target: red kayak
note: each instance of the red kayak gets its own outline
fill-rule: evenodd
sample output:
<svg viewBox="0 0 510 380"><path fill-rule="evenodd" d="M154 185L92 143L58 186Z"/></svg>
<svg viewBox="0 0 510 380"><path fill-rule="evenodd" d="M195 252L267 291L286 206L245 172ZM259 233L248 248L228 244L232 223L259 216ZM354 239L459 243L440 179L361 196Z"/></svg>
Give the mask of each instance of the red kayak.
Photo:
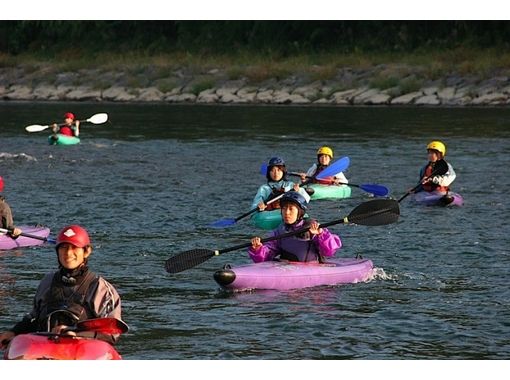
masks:
<svg viewBox="0 0 510 380"><path fill-rule="evenodd" d="M48 333L34 333L32 334L22 334L13 338L9 344L7 349L4 353L4 359L9 360L36 360L40 359L53 360L122 360L120 354L108 343L101 340L59 335Z"/></svg>

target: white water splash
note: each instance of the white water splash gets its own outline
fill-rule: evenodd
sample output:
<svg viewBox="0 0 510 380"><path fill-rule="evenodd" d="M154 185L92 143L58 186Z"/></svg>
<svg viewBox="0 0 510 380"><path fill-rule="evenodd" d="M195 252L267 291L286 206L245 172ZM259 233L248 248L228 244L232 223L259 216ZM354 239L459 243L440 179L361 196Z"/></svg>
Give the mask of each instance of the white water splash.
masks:
<svg viewBox="0 0 510 380"><path fill-rule="evenodd" d="M0 160L5 160L5 161L9 160L28 161L36 161L38 160L34 157L26 154L25 153L15 154L4 152L0 152Z"/></svg>
<svg viewBox="0 0 510 380"><path fill-rule="evenodd" d="M379 280L388 281L397 281L399 277L395 274L388 274L383 270L385 269L381 268L374 267L370 276L367 280L367 282Z"/></svg>

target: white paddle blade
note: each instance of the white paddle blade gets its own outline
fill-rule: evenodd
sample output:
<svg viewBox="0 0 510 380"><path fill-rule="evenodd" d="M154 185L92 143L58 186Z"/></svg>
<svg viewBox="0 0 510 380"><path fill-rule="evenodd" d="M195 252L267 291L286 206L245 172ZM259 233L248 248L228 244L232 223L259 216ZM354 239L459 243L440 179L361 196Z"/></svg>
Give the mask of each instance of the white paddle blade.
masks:
<svg viewBox="0 0 510 380"><path fill-rule="evenodd" d="M39 132L44 130L50 127L48 126L50 125L44 125L46 126L40 125L32 125L25 127L26 131L31 132Z"/></svg>
<svg viewBox="0 0 510 380"><path fill-rule="evenodd" d="M105 123L108 119L108 115L105 113L100 113L94 115L88 119L86 121L94 124L100 124Z"/></svg>

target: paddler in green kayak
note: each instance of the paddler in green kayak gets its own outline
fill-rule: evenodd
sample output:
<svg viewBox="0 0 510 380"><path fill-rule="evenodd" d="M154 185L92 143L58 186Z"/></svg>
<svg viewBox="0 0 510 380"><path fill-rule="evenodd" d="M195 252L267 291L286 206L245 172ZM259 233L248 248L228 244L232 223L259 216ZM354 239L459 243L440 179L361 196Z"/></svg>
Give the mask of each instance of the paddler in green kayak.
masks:
<svg viewBox="0 0 510 380"><path fill-rule="evenodd" d="M68 112L64 116L64 124L59 126L60 125L54 124L51 126L53 131L52 139L58 140L57 134L73 137L79 137L80 130L79 132L80 121L76 119L75 114Z"/></svg>
<svg viewBox="0 0 510 380"><path fill-rule="evenodd" d="M39 285L34 299L32 311L11 329L0 334L0 347L4 348L15 335L33 332L50 332L58 334L76 335L82 337L99 339L112 344L118 340L120 334L108 334L87 331L75 333L71 330L67 331L80 321L98 318L115 318L121 321L121 301L118 292L108 281L89 270L88 265L88 259L92 252L92 245L87 231L79 225L71 225L62 229L56 239L56 249L59 267L58 271L46 275Z"/></svg>

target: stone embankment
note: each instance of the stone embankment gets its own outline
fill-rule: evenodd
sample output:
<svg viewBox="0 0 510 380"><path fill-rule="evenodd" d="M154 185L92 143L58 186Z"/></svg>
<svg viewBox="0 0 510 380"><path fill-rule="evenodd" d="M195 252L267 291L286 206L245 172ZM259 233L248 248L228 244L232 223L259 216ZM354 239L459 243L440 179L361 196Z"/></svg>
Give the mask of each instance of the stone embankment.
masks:
<svg viewBox="0 0 510 380"><path fill-rule="evenodd" d="M255 85L246 78L232 80L218 74L220 70L211 70L205 74L185 75L179 70L173 72L169 77L150 80L150 73L138 73L138 78L129 78L129 74L88 70L55 74L44 76L41 72L24 74L22 70L9 70L4 68L0 70L0 99L6 101L72 101L145 102L209 104L280 104L303 105L336 105L340 106L361 105L400 105L437 106L502 106L510 104L510 77L503 75L496 75L488 79L483 79L453 75L434 81L416 80L413 74L409 75L414 81L414 88L401 85L407 78L396 81L392 88L381 89L374 85L370 78L371 73L350 71L349 80L345 80L347 69L343 69L343 73L332 79L311 81L297 75L282 79L271 78ZM376 77L381 81L380 71Z"/></svg>

